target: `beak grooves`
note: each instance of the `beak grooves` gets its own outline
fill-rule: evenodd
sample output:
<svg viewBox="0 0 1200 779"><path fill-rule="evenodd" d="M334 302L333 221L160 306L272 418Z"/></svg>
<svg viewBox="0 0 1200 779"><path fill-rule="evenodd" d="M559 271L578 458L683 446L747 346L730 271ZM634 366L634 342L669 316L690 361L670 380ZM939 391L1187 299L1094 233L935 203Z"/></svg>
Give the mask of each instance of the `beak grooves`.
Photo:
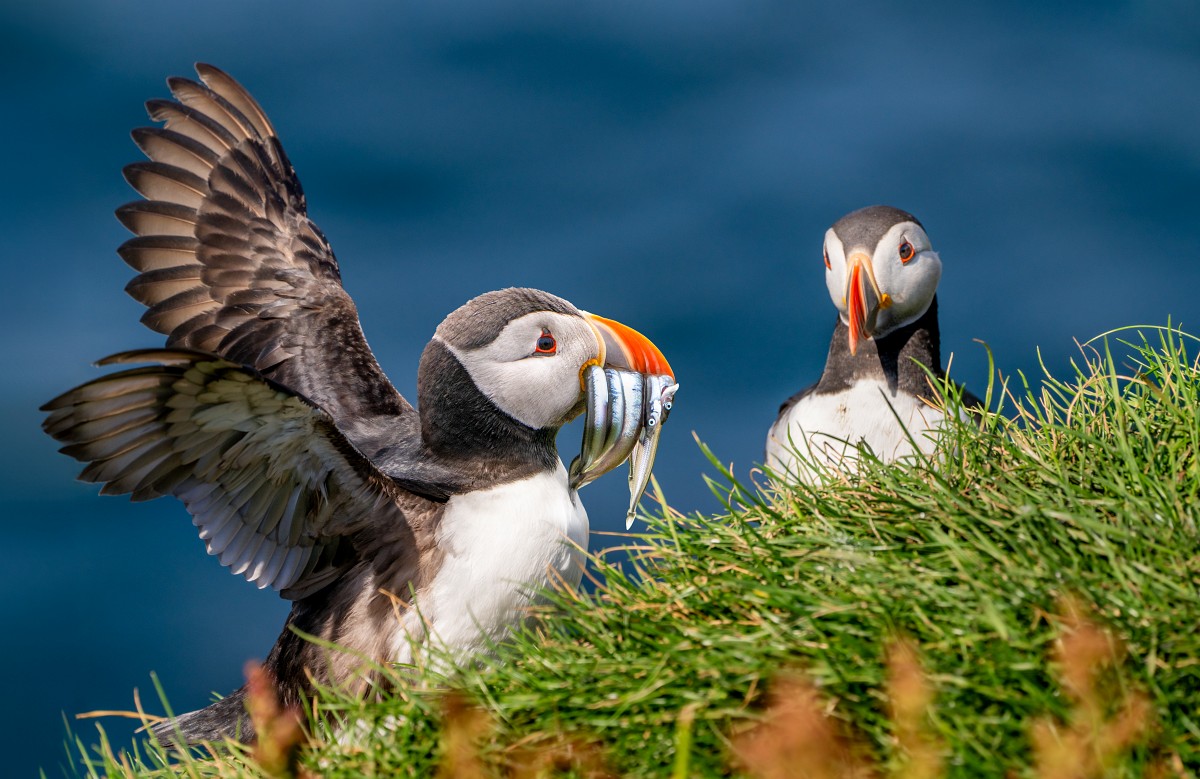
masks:
<svg viewBox="0 0 1200 779"><path fill-rule="evenodd" d="M618 322L591 314L585 313L585 316L599 334L603 342L605 354L605 366L632 371L646 375L674 375L664 355L648 338L632 328Z"/></svg>

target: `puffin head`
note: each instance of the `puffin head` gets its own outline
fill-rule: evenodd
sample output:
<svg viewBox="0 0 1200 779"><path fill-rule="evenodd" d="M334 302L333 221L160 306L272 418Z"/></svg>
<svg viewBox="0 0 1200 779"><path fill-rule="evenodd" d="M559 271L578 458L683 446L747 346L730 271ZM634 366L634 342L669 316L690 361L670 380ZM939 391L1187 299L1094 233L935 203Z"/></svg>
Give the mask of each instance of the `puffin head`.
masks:
<svg viewBox="0 0 1200 779"><path fill-rule="evenodd" d="M863 340L884 336L919 319L929 308L934 298L941 273L941 262L920 222L911 214L889 206L871 206L853 212L839 219L825 234L824 249L827 288L831 297L849 331L849 349L854 354Z"/></svg>
<svg viewBox="0 0 1200 779"><path fill-rule="evenodd" d="M564 299L536 289L512 288L482 294L450 314L437 329L425 357L439 345L455 358L480 394L505 415L532 430L557 430L582 412L585 406L584 372L592 364L644 373L674 375L661 351L643 335L625 325L580 310ZM438 381L418 380L423 392ZM423 356L421 373L427 373L427 359ZM420 402L423 416L427 398L423 396Z"/></svg>

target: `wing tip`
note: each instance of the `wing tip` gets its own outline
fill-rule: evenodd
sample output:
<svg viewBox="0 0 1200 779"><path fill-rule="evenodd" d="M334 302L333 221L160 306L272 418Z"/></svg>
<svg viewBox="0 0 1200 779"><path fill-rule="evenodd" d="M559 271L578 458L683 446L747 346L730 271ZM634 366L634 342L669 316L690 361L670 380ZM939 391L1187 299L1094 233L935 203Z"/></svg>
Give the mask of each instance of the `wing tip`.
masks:
<svg viewBox="0 0 1200 779"><path fill-rule="evenodd" d="M209 63L200 61L196 61L193 66L198 76L206 83L210 77L223 79L231 81L235 81L229 73L218 67Z"/></svg>

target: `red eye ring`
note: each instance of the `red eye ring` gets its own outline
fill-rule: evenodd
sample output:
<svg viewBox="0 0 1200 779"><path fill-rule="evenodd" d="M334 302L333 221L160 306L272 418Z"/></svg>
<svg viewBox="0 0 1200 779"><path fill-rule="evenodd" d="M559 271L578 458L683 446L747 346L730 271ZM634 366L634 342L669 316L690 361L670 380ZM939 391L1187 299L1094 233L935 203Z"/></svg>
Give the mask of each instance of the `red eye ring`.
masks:
<svg viewBox="0 0 1200 779"><path fill-rule="evenodd" d="M556 340L548 330L543 329L542 334L536 341L534 355L554 355L557 350L557 345Z"/></svg>
<svg viewBox="0 0 1200 779"><path fill-rule="evenodd" d="M824 263L827 270L831 270L831 265L828 254L828 250L824 250Z"/></svg>
<svg viewBox="0 0 1200 779"><path fill-rule="evenodd" d="M899 245L899 256L902 263L908 263L915 255L915 250L913 246L909 241L905 240Z"/></svg>

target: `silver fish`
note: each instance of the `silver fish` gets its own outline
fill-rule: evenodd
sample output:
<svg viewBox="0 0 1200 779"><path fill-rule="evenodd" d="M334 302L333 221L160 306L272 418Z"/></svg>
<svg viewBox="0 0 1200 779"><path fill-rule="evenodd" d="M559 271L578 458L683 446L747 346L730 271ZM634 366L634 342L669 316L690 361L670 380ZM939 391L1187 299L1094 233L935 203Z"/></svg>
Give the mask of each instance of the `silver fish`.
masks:
<svg viewBox="0 0 1200 779"><path fill-rule="evenodd" d="M605 374L609 389L609 416L604 426L605 439L599 455L581 469L582 481L586 483L617 467L626 460L636 443L643 418L643 374L606 367Z"/></svg>
<svg viewBox="0 0 1200 779"><path fill-rule="evenodd" d="M631 398L625 391L631 380L621 380L622 372L631 377L641 375L619 369L590 366L585 373L586 416L584 426L584 437L579 456L572 461L570 469L570 487L577 489L597 478L605 472L600 466L619 443L621 431L627 426L626 418L632 417L634 425L641 414L641 392Z"/></svg>
<svg viewBox="0 0 1200 779"><path fill-rule="evenodd" d="M572 461L570 469L570 485L577 489L618 466L626 460L630 460L630 507L627 516L627 529L631 526L637 505L649 482L662 426L669 415L678 386L673 377L666 375L647 375L622 369L591 366L585 372L586 417L580 455Z"/></svg>
<svg viewBox="0 0 1200 779"><path fill-rule="evenodd" d="M592 365L585 370L586 413L584 435L580 455L571 463L571 486L576 489L584 483L578 480L585 466L596 461L603 451L608 423L610 403L609 396L609 386L602 366Z"/></svg>
<svg viewBox="0 0 1200 779"><path fill-rule="evenodd" d="M636 508L649 483L662 429L672 407L674 395L679 386L671 376L653 375L644 377L645 419L640 434L630 457L629 489L631 498L626 518L627 530L631 528L635 518Z"/></svg>

